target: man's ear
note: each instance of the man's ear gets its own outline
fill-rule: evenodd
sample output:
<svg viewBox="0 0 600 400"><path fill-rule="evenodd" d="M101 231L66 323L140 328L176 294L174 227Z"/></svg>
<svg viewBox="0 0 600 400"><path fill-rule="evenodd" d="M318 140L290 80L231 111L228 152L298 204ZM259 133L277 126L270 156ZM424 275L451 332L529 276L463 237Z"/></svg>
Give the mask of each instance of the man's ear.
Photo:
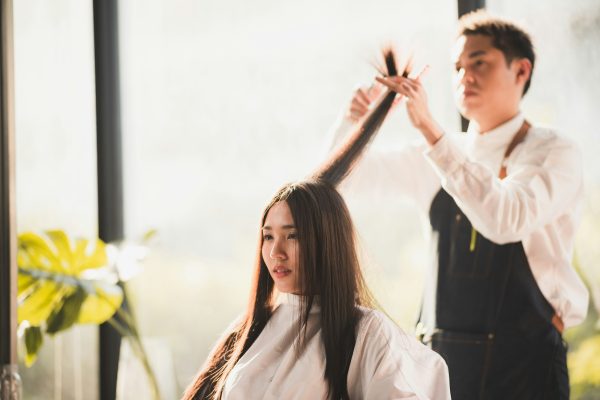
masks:
<svg viewBox="0 0 600 400"><path fill-rule="evenodd" d="M513 67L516 71L516 82L521 84L524 86L529 79L531 75L532 65L530 60L525 58L521 58L523 59L518 59L513 61Z"/></svg>

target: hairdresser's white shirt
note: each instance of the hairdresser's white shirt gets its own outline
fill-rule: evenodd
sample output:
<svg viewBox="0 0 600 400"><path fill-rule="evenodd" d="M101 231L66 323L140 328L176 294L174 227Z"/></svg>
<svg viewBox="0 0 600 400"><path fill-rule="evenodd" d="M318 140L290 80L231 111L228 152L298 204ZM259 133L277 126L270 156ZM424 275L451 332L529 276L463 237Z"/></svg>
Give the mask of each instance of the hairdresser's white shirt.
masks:
<svg viewBox="0 0 600 400"><path fill-rule="evenodd" d="M255 342L240 359L230 373L224 386L223 399L229 400L256 399L315 400L326 399L327 384L324 378L325 355L321 337L319 305L313 305L310 313L306 331L306 347L298 359L295 346L297 340L299 301L298 295L283 294L279 296L279 304L262 332ZM405 333L381 312L360 307L362 317L359 324L356 342L347 378L350 399L420 399L445 400L450 398L447 366L440 356Z"/></svg>
<svg viewBox="0 0 600 400"><path fill-rule="evenodd" d="M370 148L345 183L343 191L380 192L411 196L425 213L429 212L432 200L441 187L451 195L477 231L490 240L499 244L521 241L534 277L542 293L568 327L578 324L586 317L589 293L571 264L576 228L579 224L583 195L581 154L573 143L559 136L550 128L532 127L523 142L515 148L507 161L507 178L500 180L498 175L505 150L525 119L520 113L511 120L484 134L480 134L476 125L472 123L467 133L446 134L431 148L424 143L399 150L380 153ZM435 324L435 294L437 267L432 259L430 275L426 287L423 307L425 323L430 330ZM343 119L334 132L334 142L339 143L345 133L353 127Z"/></svg>

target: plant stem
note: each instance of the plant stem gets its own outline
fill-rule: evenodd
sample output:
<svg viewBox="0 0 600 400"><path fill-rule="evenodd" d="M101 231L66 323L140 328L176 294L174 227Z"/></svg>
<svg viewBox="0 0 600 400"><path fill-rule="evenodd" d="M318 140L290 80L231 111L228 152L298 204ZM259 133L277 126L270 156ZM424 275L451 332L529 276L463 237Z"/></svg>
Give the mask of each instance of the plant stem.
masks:
<svg viewBox="0 0 600 400"><path fill-rule="evenodd" d="M150 384L153 398L155 400L160 400L160 393L158 383L155 374L151 367L147 354L143 345L135 323L133 323L133 317L123 309L119 308L116 313L122 321L122 323L113 317L107 321L124 338L129 338L132 350L136 356L141 362Z"/></svg>

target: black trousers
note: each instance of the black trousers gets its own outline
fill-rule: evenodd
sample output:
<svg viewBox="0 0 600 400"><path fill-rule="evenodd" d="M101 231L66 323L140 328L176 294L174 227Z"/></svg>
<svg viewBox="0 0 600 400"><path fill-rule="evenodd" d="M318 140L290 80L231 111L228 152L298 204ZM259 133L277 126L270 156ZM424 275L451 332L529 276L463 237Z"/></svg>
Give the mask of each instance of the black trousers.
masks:
<svg viewBox="0 0 600 400"><path fill-rule="evenodd" d="M441 331L433 335L431 344L433 349L442 355L449 367L452 399L457 400L503 400L507 399L524 400L569 400L569 382L566 359L567 347L559 333L554 330L546 337L541 338L535 343L530 339L500 335L475 334Z"/></svg>

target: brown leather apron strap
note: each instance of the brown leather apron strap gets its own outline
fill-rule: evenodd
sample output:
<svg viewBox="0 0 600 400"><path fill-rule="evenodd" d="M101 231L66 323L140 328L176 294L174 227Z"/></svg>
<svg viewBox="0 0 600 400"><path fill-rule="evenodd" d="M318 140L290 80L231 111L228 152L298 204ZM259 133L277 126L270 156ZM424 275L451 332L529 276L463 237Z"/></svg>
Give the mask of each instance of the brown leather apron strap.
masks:
<svg viewBox="0 0 600 400"><path fill-rule="evenodd" d="M559 315L555 313L553 316L551 321L553 326L557 329L558 332L562 335L562 334L564 330L564 324L562 319Z"/></svg>
<svg viewBox="0 0 600 400"><path fill-rule="evenodd" d="M531 125L525 120L522 125L518 131L513 137L506 150L502 160L501 167L499 173L499 178L504 179L507 175L506 166L506 162L508 158L516 146L522 142L525 138L528 132Z"/></svg>

